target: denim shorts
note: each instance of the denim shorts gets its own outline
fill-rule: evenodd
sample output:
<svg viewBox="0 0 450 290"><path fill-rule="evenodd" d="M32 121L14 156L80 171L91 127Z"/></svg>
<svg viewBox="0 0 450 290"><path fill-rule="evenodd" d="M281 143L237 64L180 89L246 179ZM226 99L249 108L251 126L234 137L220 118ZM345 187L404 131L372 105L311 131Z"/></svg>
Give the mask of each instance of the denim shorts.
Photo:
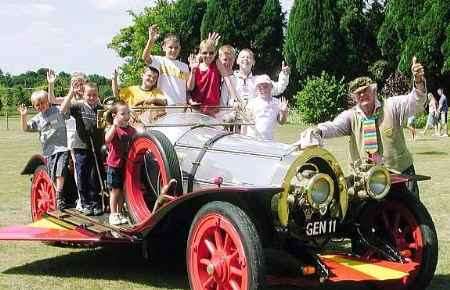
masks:
<svg viewBox="0 0 450 290"><path fill-rule="evenodd" d="M55 181L57 177L65 176L67 172L68 168L68 160L69 158L68 151L63 151L65 152L59 152L54 154L47 157L46 156L47 162L47 167L50 178L54 181Z"/></svg>
<svg viewBox="0 0 450 290"><path fill-rule="evenodd" d="M106 182L109 190L114 189L118 188L122 189L123 187L123 168L117 168L108 166L107 169L107 175Z"/></svg>

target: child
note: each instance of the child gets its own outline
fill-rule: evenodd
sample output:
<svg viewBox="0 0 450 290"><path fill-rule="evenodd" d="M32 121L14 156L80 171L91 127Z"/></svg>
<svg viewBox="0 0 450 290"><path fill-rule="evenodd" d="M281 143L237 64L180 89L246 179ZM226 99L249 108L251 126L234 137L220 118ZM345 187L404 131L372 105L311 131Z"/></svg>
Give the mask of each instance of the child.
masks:
<svg viewBox="0 0 450 290"><path fill-rule="evenodd" d="M129 106L134 106L139 105L145 102L150 102L154 99L158 99L163 102L167 102L165 97L161 90L157 88L157 84L159 76L159 71L155 68L151 66L145 68L142 74L142 81L140 85L126 87L119 90L118 88L117 75L117 70L115 70L113 75L112 82L112 87L113 93L115 98L120 97L120 99L128 103Z"/></svg>
<svg viewBox="0 0 450 290"><path fill-rule="evenodd" d="M33 132L38 131L43 150L43 154L46 159L46 164L48 172L52 181L56 182L56 205L58 210L62 210L70 207L63 191L64 181L64 177L66 173L68 161L67 136L65 122L66 117L66 113L70 103L70 100L73 95L73 85L69 93L62 103L61 107L50 106L47 92L43 91L36 91L31 96L31 102L33 106L39 113L27 122L27 110L24 105L19 108L21 123L21 127L23 131Z"/></svg>
<svg viewBox="0 0 450 290"><path fill-rule="evenodd" d="M256 123L254 126L247 126L247 130L246 135L269 141L273 141L273 134L276 123L283 124L287 121L288 107L287 101L283 98L280 100L272 97L272 81L268 75L260 75L255 77L254 81L256 93L256 97L249 100L247 107L248 118Z"/></svg>
<svg viewBox="0 0 450 290"><path fill-rule="evenodd" d="M161 90L167 98L168 105L186 105L186 84L189 74L189 69L187 64L177 60L181 48L179 40L175 35L170 34L165 37L163 41L162 47L165 53L165 56L155 56L151 55L151 50L155 42L159 36L159 28L155 25L149 26L149 38L143 53L143 58L146 64L155 67L160 73L158 85Z"/></svg>
<svg viewBox="0 0 450 290"><path fill-rule="evenodd" d="M70 104L70 114L76 119L77 136L76 140L72 145L74 153L75 165L75 172L77 184L81 202L81 212L86 215L101 215L103 212L99 198L100 186L96 165L100 171L102 167L94 163L96 162L94 154L99 155L100 149L103 143L103 130L97 128L97 111L102 108L99 102L98 89L95 83L87 82L84 87L83 101Z"/></svg>
<svg viewBox="0 0 450 290"><path fill-rule="evenodd" d="M235 89L238 101L245 102L252 98L256 95L256 90L255 77L252 73L252 69L255 64L254 53L249 49L242 49L238 55L237 62L239 70L235 71L232 77L233 85ZM272 90L271 94L274 96L280 95L286 88L289 82L289 78L290 68L283 61L281 71L279 75L278 82L272 82Z"/></svg>
<svg viewBox="0 0 450 290"><path fill-rule="evenodd" d="M231 76L233 73L233 66L235 62L236 58L236 53L234 48L230 45L224 45L219 48L219 61L221 62L225 69L226 74ZM220 106L228 106L230 103L230 99L231 95L228 91L227 86L224 80L222 80L221 89Z"/></svg>
<svg viewBox="0 0 450 290"><path fill-rule="evenodd" d="M120 99L128 103L128 105L134 107L143 105L148 106L156 105L161 107L162 109L152 110L143 111L139 116L141 123L147 124L166 114L165 110L162 107L167 105L167 100L161 90L156 87L159 75L158 69L150 66L145 68L142 77L142 81L140 86L132 86L123 88L118 91L117 78L117 70L114 71L112 82L112 88L115 99L120 95Z"/></svg>
<svg viewBox="0 0 450 290"><path fill-rule="evenodd" d="M123 169L124 161L126 157L127 149L132 138L136 132L134 128L129 125L129 120L130 118L128 105L122 101L118 101L112 106L111 113L113 118L113 122L111 126L107 131L105 135L105 141L108 145L109 153L107 159L107 185L110 190L110 210L109 223L112 225L118 225L127 223L128 219L122 215L124 200L122 192L123 186Z"/></svg>
<svg viewBox="0 0 450 290"><path fill-rule="evenodd" d="M76 175L75 168L75 158L73 148L74 145L77 146L77 140L79 140L76 131L76 123L74 118L71 116L66 120L67 142L67 147L70 151L71 156L74 170L74 174ZM71 77L71 84L73 84L73 95L72 102L82 101L84 92L84 86L87 80L86 75L80 72L74 72ZM53 70L49 69L47 72L48 90L48 97L51 104L60 104L64 101L64 97L55 97L54 92L54 85L56 80L56 76ZM80 195L78 194L77 209L81 209Z"/></svg>
<svg viewBox="0 0 450 290"><path fill-rule="evenodd" d="M188 101L189 104L193 106L202 106L201 111L206 114L213 116L219 111L218 107L220 102L221 89L220 88L223 76L226 85L231 83L225 69L220 60L215 61L216 54L214 41L210 39L201 41L199 56L190 55L189 59L191 71L188 81L188 88L191 92L191 97Z"/></svg>

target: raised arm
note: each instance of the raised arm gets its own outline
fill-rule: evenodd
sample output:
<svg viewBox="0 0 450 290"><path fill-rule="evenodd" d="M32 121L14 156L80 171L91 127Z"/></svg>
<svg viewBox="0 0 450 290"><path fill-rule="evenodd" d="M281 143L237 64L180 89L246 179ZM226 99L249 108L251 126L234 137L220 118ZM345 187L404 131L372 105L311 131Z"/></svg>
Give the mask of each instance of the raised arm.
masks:
<svg viewBox="0 0 450 290"><path fill-rule="evenodd" d="M282 68L278 78L278 81L273 83L272 95L279 95L283 93L286 89L289 83L290 69L290 68L283 60L282 63Z"/></svg>
<svg viewBox="0 0 450 290"><path fill-rule="evenodd" d="M66 113L70 107L70 104L72 99L74 95L74 84L76 81L77 80L73 80L71 83L71 86L67 95L64 99L59 109L62 113Z"/></svg>
<svg viewBox="0 0 450 290"><path fill-rule="evenodd" d="M322 138L329 138L343 136L352 134L351 127L351 122L352 114L351 109L345 111L340 114L333 120L318 124L317 127L320 131Z"/></svg>
<svg viewBox="0 0 450 290"><path fill-rule="evenodd" d="M113 97L116 99L120 98L119 97L119 91L117 77L118 74L117 69L115 69L112 76L112 89Z"/></svg>
<svg viewBox="0 0 450 290"><path fill-rule="evenodd" d="M424 75L424 71L423 67L420 63L416 62L415 56L412 61L413 63L411 68L414 79L414 86L412 90L409 94L405 95L392 97L387 100L392 106L395 116L398 116L398 122L403 125L407 118L423 111L427 96L426 81Z"/></svg>
<svg viewBox="0 0 450 290"><path fill-rule="evenodd" d="M28 129L30 129L27 123L27 109L25 105L23 104L21 104L17 109L20 114L20 121L21 129L26 132L27 131L31 131Z"/></svg>
<svg viewBox="0 0 450 290"><path fill-rule="evenodd" d="M187 88L190 92L191 91L194 89L195 85L195 74L196 72L199 68L199 59L197 55L191 54L188 59L190 68L191 69L190 72L187 82Z"/></svg>
<svg viewBox="0 0 450 290"><path fill-rule="evenodd" d="M283 124L287 122L288 114L288 101L286 100L287 99L283 97L281 98L280 107L280 111L277 117L277 120L279 124Z"/></svg>
<svg viewBox="0 0 450 290"><path fill-rule="evenodd" d="M159 36L159 29L157 25L151 25L148 29L148 40L144 49L142 56L142 58L147 65L151 64L152 62L151 55L151 51L155 43Z"/></svg>
<svg viewBox="0 0 450 290"><path fill-rule="evenodd" d="M54 92L54 84L56 80L56 76L53 70L49 69L47 72L48 90L48 99L51 104L60 104L63 102L64 98L65 97L55 97Z"/></svg>

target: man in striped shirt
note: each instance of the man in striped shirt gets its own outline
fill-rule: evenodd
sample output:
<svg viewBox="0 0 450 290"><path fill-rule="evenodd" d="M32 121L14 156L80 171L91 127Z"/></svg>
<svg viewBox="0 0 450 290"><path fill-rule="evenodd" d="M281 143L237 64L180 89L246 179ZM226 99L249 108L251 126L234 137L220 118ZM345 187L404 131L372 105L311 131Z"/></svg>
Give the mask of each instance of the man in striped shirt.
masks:
<svg viewBox="0 0 450 290"><path fill-rule="evenodd" d="M414 76L414 86L409 94L391 97L382 102L377 99L377 84L367 77L360 77L349 83L349 92L356 102L355 106L339 114L334 120L318 124L317 128L308 131L309 136L302 134L305 139L319 139L315 144L320 144L322 138L331 138L345 135L349 137L350 156L353 161L362 160L368 160L374 163L382 163L392 171L409 175L415 174L412 156L407 148L403 132L403 128L408 118L424 109L424 104L426 100L426 88L423 65L417 62L413 58L412 72ZM418 197L418 189L416 180L408 183L408 189ZM302 144L301 140L297 143Z"/></svg>

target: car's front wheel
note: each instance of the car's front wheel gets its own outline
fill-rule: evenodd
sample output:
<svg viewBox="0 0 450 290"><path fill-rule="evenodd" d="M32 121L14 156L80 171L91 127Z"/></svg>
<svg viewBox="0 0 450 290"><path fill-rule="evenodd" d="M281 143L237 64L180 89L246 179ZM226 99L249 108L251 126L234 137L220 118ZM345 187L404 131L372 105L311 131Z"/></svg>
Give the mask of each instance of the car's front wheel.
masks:
<svg viewBox="0 0 450 290"><path fill-rule="evenodd" d="M240 208L228 202L214 201L203 206L196 215L190 229L186 253L188 274L191 288L195 290L212 289L229 289L236 290L261 289L264 277L264 258L260 239L254 224L246 213Z"/></svg>
<svg viewBox="0 0 450 290"><path fill-rule="evenodd" d="M386 289L404 289L413 290L426 289L433 278L437 263L438 253L438 239L432 219L424 205L416 198L410 194L401 192L392 192L385 201L370 204L363 210L360 221L362 231L368 235L375 234L378 238L382 238L397 250L403 258L405 263L410 263L415 266L408 276L402 279L401 283L393 285L389 285ZM370 249L364 249L363 247L358 249L359 254L368 259L376 259L380 258L377 253ZM381 283L378 288L385 288Z"/></svg>

